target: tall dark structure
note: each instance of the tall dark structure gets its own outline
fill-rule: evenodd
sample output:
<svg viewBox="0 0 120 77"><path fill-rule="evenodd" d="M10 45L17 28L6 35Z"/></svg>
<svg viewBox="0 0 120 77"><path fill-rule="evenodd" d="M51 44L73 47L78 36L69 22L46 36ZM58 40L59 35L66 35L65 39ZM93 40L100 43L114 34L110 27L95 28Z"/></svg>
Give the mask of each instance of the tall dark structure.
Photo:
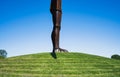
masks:
<svg viewBox="0 0 120 77"><path fill-rule="evenodd" d="M61 3L62 5L61 0L51 0L50 13L51 11L53 22L53 30L51 36L53 47L53 52L68 52L68 51L59 47L59 39L60 35L61 23L62 12Z"/></svg>

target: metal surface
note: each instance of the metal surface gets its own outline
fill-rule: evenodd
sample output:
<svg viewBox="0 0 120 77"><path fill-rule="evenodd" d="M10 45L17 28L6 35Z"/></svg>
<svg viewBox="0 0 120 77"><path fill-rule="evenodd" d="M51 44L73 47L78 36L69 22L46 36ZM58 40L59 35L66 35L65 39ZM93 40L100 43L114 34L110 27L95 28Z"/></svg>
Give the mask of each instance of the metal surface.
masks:
<svg viewBox="0 0 120 77"><path fill-rule="evenodd" d="M62 2L61 1L63 0L51 0L50 13L51 11L53 22L53 30L51 36L53 47L53 52L69 52L65 49L63 49L59 47L59 42L60 34L61 24L62 10L62 6L61 8Z"/></svg>

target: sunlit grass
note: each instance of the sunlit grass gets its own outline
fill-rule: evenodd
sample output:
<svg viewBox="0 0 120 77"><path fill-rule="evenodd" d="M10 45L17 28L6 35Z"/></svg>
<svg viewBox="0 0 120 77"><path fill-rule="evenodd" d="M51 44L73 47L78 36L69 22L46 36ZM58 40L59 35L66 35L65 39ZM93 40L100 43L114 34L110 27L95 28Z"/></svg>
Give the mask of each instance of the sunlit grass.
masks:
<svg viewBox="0 0 120 77"><path fill-rule="evenodd" d="M0 77L119 77L120 75L120 61L102 57L91 55L79 53L58 53L54 54L48 53L41 53L37 54L34 54L21 56L8 58L6 59L0 59Z"/></svg>

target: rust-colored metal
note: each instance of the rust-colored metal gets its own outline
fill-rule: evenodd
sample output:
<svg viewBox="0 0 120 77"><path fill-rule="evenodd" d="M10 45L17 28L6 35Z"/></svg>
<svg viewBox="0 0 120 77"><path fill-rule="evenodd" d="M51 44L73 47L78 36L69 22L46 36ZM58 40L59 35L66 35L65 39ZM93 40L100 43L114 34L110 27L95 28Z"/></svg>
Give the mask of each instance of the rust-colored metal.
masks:
<svg viewBox="0 0 120 77"><path fill-rule="evenodd" d="M68 51L59 47L59 42L60 32L61 24L62 10L61 5L62 5L61 1L63 0L51 0L50 13L51 11L53 22L53 30L51 36L53 47L53 52L68 52Z"/></svg>

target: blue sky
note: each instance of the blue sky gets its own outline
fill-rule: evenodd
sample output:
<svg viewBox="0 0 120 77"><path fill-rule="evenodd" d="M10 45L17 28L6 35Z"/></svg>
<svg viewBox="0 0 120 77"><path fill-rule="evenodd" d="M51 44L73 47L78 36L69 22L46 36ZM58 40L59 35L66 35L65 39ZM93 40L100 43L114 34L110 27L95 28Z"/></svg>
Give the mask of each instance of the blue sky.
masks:
<svg viewBox="0 0 120 77"><path fill-rule="evenodd" d="M120 2L119 0L62 0L62 10L63 8L62 20L61 27L62 25L61 31L60 44L61 48L63 48L67 49L71 52L78 52L92 54L106 57L110 57L113 54L119 54L120 56L120 4L119 6ZM53 25L52 24L52 20L51 15L49 11L50 5L50 0L0 0L0 49L5 49L8 53L8 57L21 55L28 54L44 52L51 52L52 50L51 33Z"/></svg>

